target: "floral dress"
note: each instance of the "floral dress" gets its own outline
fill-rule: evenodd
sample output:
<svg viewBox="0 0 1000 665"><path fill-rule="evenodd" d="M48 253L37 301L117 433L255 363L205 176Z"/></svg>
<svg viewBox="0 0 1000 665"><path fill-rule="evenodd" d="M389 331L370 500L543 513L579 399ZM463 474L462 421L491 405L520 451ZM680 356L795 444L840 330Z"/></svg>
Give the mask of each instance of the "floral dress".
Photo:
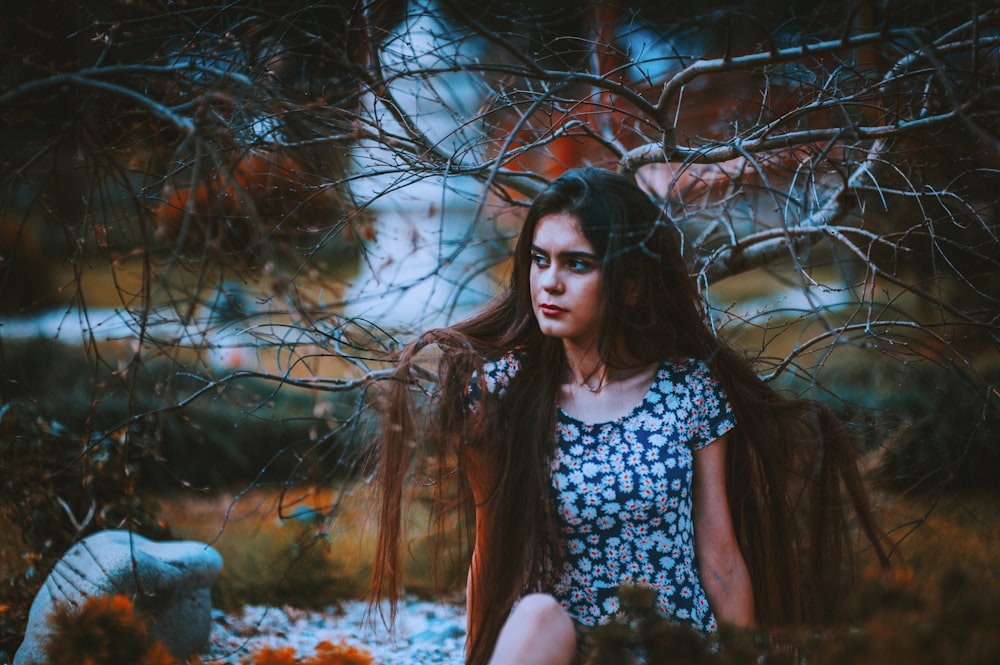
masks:
<svg viewBox="0 0 1000 665"><path fill-rule="evenodd" d="M605 622L619 610L618 592L622 586L643 585L656 589L658 611L665 617L690 624L704 633L714 633L718 626L700 582L695 558L692 507L693 453L735 427L729 400L704 363L693 359L677 362L663 361L642 401L627 414L604 423L584 423L559 409L551 464L552 496L562 534L564 565L552 594L576 621L591 626ZM484 365L475 383L491 393L502 394L520 367L521 356L511 354Z"/></svg>

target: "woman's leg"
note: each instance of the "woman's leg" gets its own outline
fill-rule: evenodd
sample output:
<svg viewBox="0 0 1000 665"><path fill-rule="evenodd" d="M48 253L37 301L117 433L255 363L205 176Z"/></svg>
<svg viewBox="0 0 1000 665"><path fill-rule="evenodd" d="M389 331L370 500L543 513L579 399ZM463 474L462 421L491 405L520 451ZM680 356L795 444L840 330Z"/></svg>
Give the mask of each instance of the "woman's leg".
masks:
<svg viewBox="0 0 1000 665"><path fill-rule="evenodd" d="M552 596L538 593L525 596L518 603L505 623L500 633L489 665L571 665L576 655L576 636L572 619Z"/></svg>

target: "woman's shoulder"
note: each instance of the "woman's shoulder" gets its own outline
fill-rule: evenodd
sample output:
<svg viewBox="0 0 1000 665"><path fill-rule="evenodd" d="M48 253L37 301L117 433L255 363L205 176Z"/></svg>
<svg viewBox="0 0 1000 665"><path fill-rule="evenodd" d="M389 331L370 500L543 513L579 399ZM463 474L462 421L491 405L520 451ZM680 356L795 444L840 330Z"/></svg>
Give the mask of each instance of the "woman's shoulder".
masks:
<svg viewBox="0 0 1000 665"><path fill-rule="evenodd" d="M512 350L496 358L487 360L477 369L472 374L468 388L468 396L475 400L484 393L502 397L510 383L521 370L525 355L524 351Z"/></svg>
<svg viewBox="0 0 1000 665"><path fill-rule="evenodd" d="M723 388L706 362L696 358L685 358L680 360L663 361L653 389L656 394L654 402L661 399L666 406L679 408L675 415L683 413L688 421L687 428L691 435L690 441L694 449L701 448L734 428L735 422L732 405Z"/></svg>
<svg viewBox="0 0 1000 665"><path fill-rule="evenodd" d="M481 367L479 371L485 374L515 374L520 370L525 356L525 352L521 350L512 350L495 359L486 360Z"/></svg>
<svg viewBox="0 0 1000 665"><path fill-rule="evenodd" d="M664 360L658 369L654 383L654 388L660 392L685 392L701 394L713 394L720 398L725 398L725 394L719 380L706 361L693 357Z"/></svg>
<svg viewBox="0 0 1000 665"><path fill-rule="evenodd" d="M712 371L704 360L693 357L684 357L676 359L668 359L661 361L658 371L658 377L671 376L679 378L702 379L707 379L714 380L714 376Z"/></svg>

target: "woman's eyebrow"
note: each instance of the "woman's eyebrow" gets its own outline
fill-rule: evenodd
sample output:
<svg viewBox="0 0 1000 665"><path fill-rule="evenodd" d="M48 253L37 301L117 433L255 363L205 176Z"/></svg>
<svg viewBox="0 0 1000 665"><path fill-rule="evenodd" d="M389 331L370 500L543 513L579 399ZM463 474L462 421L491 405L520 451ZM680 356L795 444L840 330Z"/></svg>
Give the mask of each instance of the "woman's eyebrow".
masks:
<svg viewBox="0 0 1000 665"><path fill-rule="evenodd" d="M597 256L589 251L565 251L557 253L557 258L561 260L572 259L584 259L597 260ZM536 245L531 245L531 252L549 256L549 252L546 250Z"/></svg>

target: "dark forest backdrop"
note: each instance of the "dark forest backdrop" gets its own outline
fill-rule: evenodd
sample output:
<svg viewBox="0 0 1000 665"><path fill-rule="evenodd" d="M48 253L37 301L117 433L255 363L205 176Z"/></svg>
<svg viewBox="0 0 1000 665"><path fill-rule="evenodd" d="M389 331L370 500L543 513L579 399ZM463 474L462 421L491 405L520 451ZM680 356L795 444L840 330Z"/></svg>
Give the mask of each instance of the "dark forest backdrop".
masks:
<svg viewBox="0 0 1000 665"><path fill-rule="evenodd" d="M1000 3L993 1L604 2L407 0L295 0L230 2L133 0L5 1L0 11L0 508L7 542L0 600L5 646L15 646L28 601L51 565L72 542L95 529L127 526L156 537L172 531L152 497L201 495L256 486L346 487L367 449L364 392L388 372L383 357L419 328L462 316L495 291L524 207L546 182L570 167L589 164L620 170L647 187L683 234L687 256L717 330L747 350L770 381L829 402L856 429L874 480L893 493L938 498L957 492L992 490L999 469L1000 295ZM340 489L311 507L336 524Z"/></svg>

